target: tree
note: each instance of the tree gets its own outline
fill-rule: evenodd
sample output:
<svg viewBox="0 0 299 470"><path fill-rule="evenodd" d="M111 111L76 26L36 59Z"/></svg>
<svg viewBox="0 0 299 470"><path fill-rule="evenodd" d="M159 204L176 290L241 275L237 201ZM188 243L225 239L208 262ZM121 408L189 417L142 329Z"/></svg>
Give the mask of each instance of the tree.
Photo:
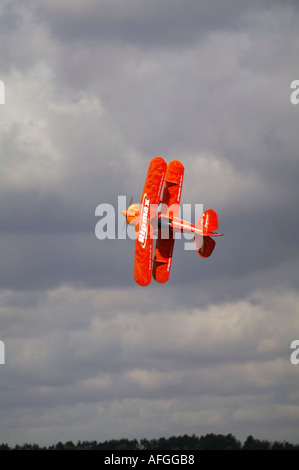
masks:
<svg viewBox="0 0 299 470"><path fill-rule="evenodd" d="M212 433L201 437L199 440L199 449L206 450L239 450L241 446L240 442L236 440L236 439L232 434L224 435L220 434L216 435Z"/></svg>
<svg viewBox="0 0 299 470"><path fill-rule="evenodd" d="M243 445L242 449L245 450L270 450L271 446L270 442L265 440L261 440L255 439L250 435L249 435Z"/></svg>

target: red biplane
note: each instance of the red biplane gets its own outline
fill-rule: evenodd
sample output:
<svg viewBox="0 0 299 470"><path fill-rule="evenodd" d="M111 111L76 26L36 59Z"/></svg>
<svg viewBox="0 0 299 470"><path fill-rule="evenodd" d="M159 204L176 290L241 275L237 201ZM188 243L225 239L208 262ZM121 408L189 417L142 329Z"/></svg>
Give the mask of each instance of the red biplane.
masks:
<svg viewBox="0 0 299 470"><path fill-rule="evenodd" d="M184 167L182 163L176 160L167 164L163 158L155 157L150 163L144 186L140 204L130 204L128 211L121 211L126 218L126 223L136 226L135 257L134 276L137 283L142 286L148 285L151 281L152 275L157 282L162 283L166 282L169 277L176 231L189 231L195 234L194 240L198 253L204 258L210 257L216 244L212 237L223 235L215 232L218 227L218 218L216 212L211 209L204 211L195 225L178 218L179 209L184 173ZM153 252L153 244L154 234L157 238L154 253ZM164 186L162 200L161 195L163 182ZM158 206L162 202L160 211L158 213Z"/></svg>

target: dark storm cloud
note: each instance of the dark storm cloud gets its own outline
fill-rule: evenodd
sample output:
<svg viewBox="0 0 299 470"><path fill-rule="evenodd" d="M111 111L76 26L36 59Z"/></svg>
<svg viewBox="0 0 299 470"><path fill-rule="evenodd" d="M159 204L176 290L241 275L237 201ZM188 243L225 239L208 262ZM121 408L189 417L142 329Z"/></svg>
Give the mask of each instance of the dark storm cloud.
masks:
<svg viewBox="0 0 299 470"><path fill-rule="evenodd" d="M126 284L131 287L133 280L133 266L134 250L128 245L129 241L123 241L121 246L114 240L103 242L98 241L93 233L78 233L72 234L68 232L59 234L50 232L46 233L37 232L36 234L23 232L17 234L8 232L1 236L1 252L2 266L0 281L2 288L25 289L40 289L55 288L65 283L71 283L83 288L90 286L97 288L106 286Z"/></svg>
<svg viewBox="0 0 299 470"><path fill-rule="evenodd" d="M78 1L54 2L46 1L38 7L43 16L50 24L54 34L58 34L62 40L79 41L105 41L133 43L142 47L155 47L159 46L180 47L193 44L212 31L221 31L237 29L246 24L246 16L255 13L261 9L267 9L269 2L265 1L242 2L234 0L229 0L224 3L217 0L213 0L207 3L190 0L183 2L179 0L170 0L164 1L154 0L150 3L145 0L111 1L106 0L99 2L90 0L82 4ZM285 8L295 5L293 1L285 2ZM271 2L271 6L275 8L275 3L279 5L279 2Z"/></svg>
<svg viewBox="0 0 299 470"><path fill-rule="evenodd" d="M149 2L137 0L130 0L126 2L116 1L112 2L106 1L100 3L90 0L83 5L77 2L66 2L62 4L57 2L45 2L40 7L41 11L50 23L53 30L61 39L75 41L85 40L116 41L134 43L143 47L169 45L170 47L181 46L193 43L210 30L220 30L237 26L239 17L244 14L244 5L246 9L248 4L238 2L234 0L224 3L214 1L204 4L193 0L181 1L168 1L160 2L156 0Z"/></svg>

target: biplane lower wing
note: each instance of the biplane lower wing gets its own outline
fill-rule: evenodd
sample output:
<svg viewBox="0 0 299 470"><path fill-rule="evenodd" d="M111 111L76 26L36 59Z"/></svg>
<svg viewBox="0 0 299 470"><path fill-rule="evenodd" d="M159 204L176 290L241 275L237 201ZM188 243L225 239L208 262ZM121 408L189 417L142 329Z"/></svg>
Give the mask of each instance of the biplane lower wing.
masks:
<svg viewBox="0 0 299 470"><path fill-rule="evenodd" d="M172 218L178 216L183 181L184 171L184 167L181 162L174 160L168 164L165 178L162 201L161 214ZM166 282L169 278L170 271L171 267L173 250L175 241L173 232L169 228L165 231L159 230L154 255L153 272L153 276L156 281L160 283Z"/></svg>
<svg viewBox="0 0 299 470"><path fill-rule="evenodd" d="M172 231L169 231L169 235L168 238L158 238L156 244L153 266L153 276L156 282L163 283L168 281L170 272L172 259L172 255L174 246L174 235Z"/></svg>
<svg viewBox="0 0 299 470"><path fill-rule="evenodd" d="M156 217L161 194L162 187L165 176L167 165L164 159L160 157L155 157L150 163L140 203L139 220L136 226L135 254L134 275L136 281L139 285L144 286L148 285L151 281L152 273L153 243L153 229L150 222L152 218Z"/></svg>

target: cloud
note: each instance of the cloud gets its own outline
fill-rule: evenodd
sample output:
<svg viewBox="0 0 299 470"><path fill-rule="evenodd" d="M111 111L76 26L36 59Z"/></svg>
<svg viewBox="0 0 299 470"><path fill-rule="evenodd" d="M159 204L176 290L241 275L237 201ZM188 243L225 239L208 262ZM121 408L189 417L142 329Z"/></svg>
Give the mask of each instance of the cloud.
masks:
<svg viewBox="0 0 299 470"><path fill-rule="evenodd" d="M30 408L42 418L33 427L37 431L48 415L53 432L56 426L71 439L91 439L96 426L93 420L80 437L72 425L84 409L83 425L93 409L97 418L111 423L100 431L99 440L111 439L114 427L119 427L116 438L127 425L127 436L149 436L154 432L175 427L178 431L189 428L190 432L205 433L206 426L218 433L228 425L232 432L243 427L242 436L246 436L254 426L259 430L258 422L249 411L254 407L257 411L267 400L267 409L262 412L261 419L271 412L274 419L287 421L290 407L296 408L296 367L290 363L290 345L294 333L298 328L297 309L298 297L293 293L279 295L273 292L261 293L254 303L247 300L202 308L184 309L184 302L170 309L161 302L162 296L149 303L139 291L133 298L124 290L79 290L64 287L45 293L42 298L35 292L17 295L8 290L1 294L1 315L7 354L7 364L2 373L6 385L2 395L6 416L13 412L18 388L22 385L22 398L18 406L22 417L18 432L11 435L8 429L3 435L5 440L26 439L26 411ZM153 427L140 427L140 420L152 423ZM55 410L64 407L65 421ZM151 414L161 415L156 425ZM132 413L137 413L137 419L132 420ZM225 413L223 408L225 403L228 407ZM50 433L52 441L57 437Z"/></svg>
<svg viewBox="0 0 299 470"><path fill-rule="evenodd" d="M192 43L203 35L208 33L212 29L224 29L236 26L240 17L244 12L244 7L234 0L229 2L225 6L215 0L207 5L190 0L183 5L178 1L166 1L162 4L155 0L149 4L145 1L130 0L125 3L117 1L113 3L106 1L97 2L90 0L83 7L78 1L74 2L67 1L62 4L58 2L43 2L41 10L49 20L54 31L67 40L87 39L139 43L142 47L166 45L170 47L179 46Z"/></svg>
<svg viewBox="0 0 299 470"><path fill-rule="evenodd" d="M0 198L1 242L0 339L5 343L6 364L0 368L6 428L1 430L0 441L53 443L70 440L156 437L183 433L234 432L239 439L251 434L267 439L297 440L294 423L298 402L296 367L290 363L290 344L297 336L297 235L298 167L297 108L290 103L290 82L297 78L295 36L298 23L297 5L290 1L282 8L278 1L270 8L263 2L209 2L157 2L69 2L45 1L40 5L18 1L1 3L0 17L3 45L0 61L7 101L1 108L1 173ZM166 285L153 284L140 290L133 280L134 244L132 240L97 240L95 208L102 202L116 207L119 194L139 200L149 162L155 156L181 160L186 168L181 203L198 204L218 210L220 231L224 233L210 259L204 261L193 251L184 250L185 239L176 241L170 280Z"/></svg>

